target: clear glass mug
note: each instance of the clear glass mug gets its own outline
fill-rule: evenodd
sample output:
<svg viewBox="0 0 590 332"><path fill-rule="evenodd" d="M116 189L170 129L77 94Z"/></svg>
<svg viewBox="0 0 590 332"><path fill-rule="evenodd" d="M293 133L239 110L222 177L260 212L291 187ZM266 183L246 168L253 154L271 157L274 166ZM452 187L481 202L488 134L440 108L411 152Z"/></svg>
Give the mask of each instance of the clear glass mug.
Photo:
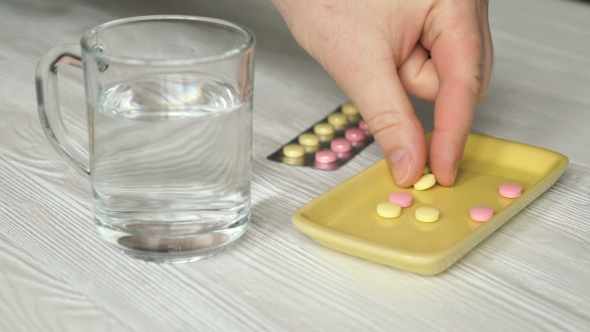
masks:
<svg viewBox="0 0 590 332"><path fill-rule="evenodd" d="M250 220L250 192L251 170L253 58L255 38L248 29L226 21L199 17L177 16L147 16L119 20L103 24L86 32L79 45L61 45L50 50L40 59L36 74L36 86L40 121L48 140L63 159L91 181L95 224L101 237L118 249L137 258L161 262L188 262L210 256L229 246L245 232ZM80 146L68 133L60 114L57 81L58 68L65 64L83 68L88 119L89 151Z"/></svg>

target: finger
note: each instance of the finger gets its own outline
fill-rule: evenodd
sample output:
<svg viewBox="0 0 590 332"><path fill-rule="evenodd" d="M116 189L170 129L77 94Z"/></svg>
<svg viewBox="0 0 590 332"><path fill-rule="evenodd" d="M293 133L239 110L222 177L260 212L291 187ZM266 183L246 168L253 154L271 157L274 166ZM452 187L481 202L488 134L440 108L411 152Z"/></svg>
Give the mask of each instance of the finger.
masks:
<svg viewBox="0 0 590 332"><path fill-rule="evenodd" d="M493 65L493 46L490 29L488 15L488 5L487 1L482 2L482 6L480 16L482 19L481 23L484 35L484 65L485 65L483 85L479 100L481 102L486 95L489 88L489 84L491 76Z"/></svg>
<svg viewBox="0 0 590 332"><path fill-rule="evenodd" d="M438 78L432 61L429 52L418 42L415 47L407 59L398 69L398 74L403 87L407 93L417 98L430 102L434 102L438 89Z"/></svg>
<svg viewBox="0 0 590 332"><path fill-rule="evenodd" d="M347 47L341 52L325 53L323 59L329 64L326 68L359 109L375 139L385 154L389 162L395 182L402 187L409 187L417 181L424 167L426 155L426 144L423 130L420 123L414 114L413 108L397 75L396 67L389 44L383 40L374 40L363 38L356 44L349 44L341 47Z"/></svg>
<svg viewBox="0 0 590 332"><path fill-rule="evenodd" d="M485 68L484 35L479 23L475 12L457 10L454 17L445 17L446 23L440 24L440 32L432 42L431 52L433 63L439 79L439 87L435 102L434 129L430 146L430 166L437 179L438 183L444 186L450 186L454 184L458 167L458 163L462 156L473 119L476 106L479 100L486 77L484 77ZM446 22L462 22L458 25L447 26Z"/></svg>

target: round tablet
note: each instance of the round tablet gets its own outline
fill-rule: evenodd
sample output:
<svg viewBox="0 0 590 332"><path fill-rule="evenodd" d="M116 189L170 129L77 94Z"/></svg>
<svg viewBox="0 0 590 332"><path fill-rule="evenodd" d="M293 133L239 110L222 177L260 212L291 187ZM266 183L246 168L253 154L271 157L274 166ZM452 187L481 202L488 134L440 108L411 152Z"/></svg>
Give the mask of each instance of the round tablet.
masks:
<svg viewBox="0 0 590 332"><path fill-rule="evenodd" d="M438 221L440 216L440 212L436 209L431 207L421 207L415 210L415 217L418 221L427 222L433 222Z"/></svg>
<svg viewBox="0 0 590 332"><path fill-rule="evenodd" d="M332 126L337 127L342 127L346 125L348 121L347 117L343 114L338 112L332 114L328 117L328 121Z"/></svg>
<svg viewBox="0 0 590 332"><path fill-rule="evenodd" d="M429 188L430 188L436 184L436 179L434 175L432 174L425 174L427 175L422 175L422 176L414 185L414 189L419 190L425 190Z"/></svg>
<svg viewBox="0 0 590 332"><path fill-rule="evenodd" d="M330 150L321 150L323 151L318 151L315 156L316 161L320 163L331 163L335 161L336 161L337 157L335 152Z"/></svg>
<svg viewBox="0 0 590 332"><path fill-rule="evenodd" d="M345 103L347 104L342 105L341 110L342 113L348 116L356 115L359 113L358 109L354 104L350 103Z"/></svg>
<svg viewBox="0 0 590 332"><path fill-rule="evenodd" d="M484 206L477 206L470 209L470 218L475 221L481 222L485 222L489 220L493 217L494 213L494 211L492 208Z"/></svg>
<svg viewBox="0 0 590 332"><path fill-rule="evenodd" d="M291 145L286 145L283 149L283 153L285 157L295 158L300 157L304 155L304 149L301 145L295 144L289 144Z"/></svg>
<svg viewBox="0 0 590 332"><path fill-rule="evenodd" d="M499 186L499 194L504 197L509 198L516 198L520 196L521 196L523 189L520 185L513 183L506 183Z"/></svg>
<svg viewBox="0 0 590 332"><path fill-rule="evenodd" d="M301 145L308 146L318 146L320 141L318 136L314 134L306 133L299 136L298 141Z"/></svg>
<svg viewBox="0 0 590 332"><path fill-rule="evenodd" d="M363 141L365 138L365 134L363 130L359 128L349 128L351 129L347 129L345 133L345 137L347 140L356 142L359 141Z"/></svg>
<svg viewBox="0 0 590 332"><path fill-rule="evenodd" d="M351 150L352 146L351 142L346 139L342 138L338 138L338 139L333 140L330 145L332 150L336 152L347 152Z"/></svg>
<svg viewBox="0 0 590 332"><path fill-rule="evenodd" d="M396 192L389 195L389 202L397 204L404 208L411 206L413 202L413 199L412 195L406 193L400 192Z"/></svg>
<svg viewBox="0 0 590 332"><path fill-rule="evenodd" d="M377 214L382 217L387 218L395 218L400 216L401 214L401 208L398 204L387 202L383 203L378 204L377 209Z"/></svg>
<svg viewBox="0 0 590 332"><path fill-rule="evenodd" d="M365 120L360 120L359 125L358 125L360 129L364 130L365 132L369 132L369 129L367 124Z"/></svg>
<svg viewBox="0 0 590 332"><path fill-rule="evenodd" d="M334 129L332 125L327 123L319 123L314 126L314 133L321 136L330 136L334 134Z"/></svg>

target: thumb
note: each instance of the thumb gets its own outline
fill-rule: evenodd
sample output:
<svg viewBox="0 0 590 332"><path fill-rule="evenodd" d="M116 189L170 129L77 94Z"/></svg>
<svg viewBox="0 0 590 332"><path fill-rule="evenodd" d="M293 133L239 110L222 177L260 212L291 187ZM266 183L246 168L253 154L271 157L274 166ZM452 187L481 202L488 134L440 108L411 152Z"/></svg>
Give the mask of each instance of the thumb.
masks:
<svg viewBox="0 0 590 332"><path fill-rule="evenodd" d="M414 184L422 173L426 157L426 145L424 133L419 120L415 117L413 108L397 74L397 70L392 51L386 41L363 42L362 45L349 45L345 51L332 58L324 57L325 63L330 65L327 69L351 100L358 108L378 144L384 152L390 166L395 182L402 187L408 187Z"/></svg>

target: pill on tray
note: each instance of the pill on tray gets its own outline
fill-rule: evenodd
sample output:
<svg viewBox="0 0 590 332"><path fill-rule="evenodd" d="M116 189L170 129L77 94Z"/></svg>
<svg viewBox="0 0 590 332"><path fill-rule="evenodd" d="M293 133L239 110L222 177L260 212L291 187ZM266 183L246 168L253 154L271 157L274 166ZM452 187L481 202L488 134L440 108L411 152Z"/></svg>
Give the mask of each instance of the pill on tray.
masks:
<svg viewBox="0 0 590 332"><path fill-rule="evenodd" d="M351 142L348 140L343 138L339 138L334 140L331 142L331 150L335 151L336 152L347 152L351 150L352 146Z"/></svg>
<svg viewBox="0 0 590 332"><path fill-rule="evenodd" d="M328 123L337 128L340 128L346 126L348 121L347 117L343 114L338 112L336 113L332 113L328 118Z"/></svg>
<svg viewBox="0 0 590 332"><path fill-rule="evenodd" d="M406 193L400 192L394 192L396 193L391 193L389 196L389 202L397 204L404 208L411 206L413 202L413 198L412 195Z"/></svg>
<svg viewBox="0 0 590 332"><path fill-rule="evenodd" d="M335 152L331 150L321 150L323 151L318 151L315 156L316 161L319 163L323 163L323 164L335 162L337 158L337 156Z"/></svg>
<svg viewBox="0 0 590 332"><path fill-rule="evenodd" d="M334 134L334 129L332 125L328 123L319 123L314 126L314 133L320 136L330 136Z"/></svg>
<svg viewBox="0 0 590 332"><path fill-rule="evenodd" d="M425 190L429 188L430 188L436 184L436 179L434 175L432 174L425 174L427 175L422 175L422 177L415 183L413 187L417 190Z"/></svg>
<svg viewBox="0 0 590 332"><path fill-rule="evenodd" d="M440 216L440 212L436 209L431 207L421 207L415 210L415 217L418 221L425 222L433 222L438 221Z"/></svg>
<svg viewBox="0 0 590 332"><path fill-rule="evenodd" d="M513 183L505 183L499 186L499 194L504 197L509 198L516 198L520 196L521 196L523 189L520 185Z"/></svg>
<svg viewBox="0 0 590 332"><path fill-rule="evenodd" d="M314 134L306 133L299 136L298 141L301 145L306 146L315 146L319 145L320 140L318 136Z"/></svg>
<svg viewBox="0 0 590 332"><path fill-rule="evenodd" d="M295 158L300 157L304 155L304 149L301 145L295 144L289 144L291 145L286 145L283 149L283 153L285 157Z"/></svg>
<svg viewBox="0 0 590 332"><path fill-rule="evenodd" d="M355 142L362 141L365 139L365 134L363 130L358 128L348 128L345 133L345 137L347 140Z"/></svg>
<svg viewBox="0 0 590 332"><path fill-rule="evenodd" d="M383 203L378 204L377 209L377 214L382 217L387 218L395 218L400 216L401 214L401 208L398 204L387 202Z"/></svg>
<svg viewBox="0 0 590 332"><path fill-rule="evenodd" d="M341 110L342 113L348 116L351 116L356 115L359 113L358 109L354 104L350 103L345 103L347 104L342 105Z"/></svg>
<svg viewBox="0 0 590 332"><path fill-rule="evenodd" d="M493 217L495 211L491 208L486 206L477 206L470 209L470 218L475 221L481 222L485 222L489 220Z"/></svg>

